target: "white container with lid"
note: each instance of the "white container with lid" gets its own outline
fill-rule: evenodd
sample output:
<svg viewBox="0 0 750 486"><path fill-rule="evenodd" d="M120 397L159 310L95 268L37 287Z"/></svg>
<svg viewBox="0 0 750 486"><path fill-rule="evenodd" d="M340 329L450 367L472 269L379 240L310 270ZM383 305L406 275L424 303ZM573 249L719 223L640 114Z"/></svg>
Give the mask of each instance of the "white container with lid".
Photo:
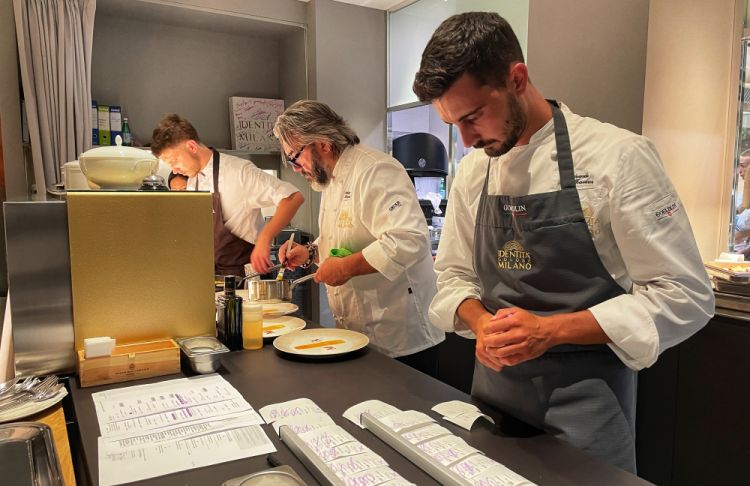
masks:
<svg viewBox="0 0 750 486"><path fill-rule="evenodd" d="M94 148L83 153L79 158L80 169L89 181L104 189L138 189L143 179L156 171L158 167L158 159L152 155L150 151L122 145L122 138L118 135L115 140L118 145Z"/></svg>

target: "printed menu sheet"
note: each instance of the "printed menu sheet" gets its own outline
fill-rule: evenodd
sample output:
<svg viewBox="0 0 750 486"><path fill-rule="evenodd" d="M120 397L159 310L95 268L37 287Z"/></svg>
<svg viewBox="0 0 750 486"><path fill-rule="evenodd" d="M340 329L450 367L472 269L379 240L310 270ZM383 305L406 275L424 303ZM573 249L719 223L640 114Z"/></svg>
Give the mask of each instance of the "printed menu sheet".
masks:
<svg viewBox="0 0 750 486"><path fill-rule="evenodd" d="M275 448L260 426L264 421L238 391L221 376L213 374L111 390L92 394L97 414L101 435L98 440L100 485L115 485L155 477L180 471L275 452Z"/></svg>

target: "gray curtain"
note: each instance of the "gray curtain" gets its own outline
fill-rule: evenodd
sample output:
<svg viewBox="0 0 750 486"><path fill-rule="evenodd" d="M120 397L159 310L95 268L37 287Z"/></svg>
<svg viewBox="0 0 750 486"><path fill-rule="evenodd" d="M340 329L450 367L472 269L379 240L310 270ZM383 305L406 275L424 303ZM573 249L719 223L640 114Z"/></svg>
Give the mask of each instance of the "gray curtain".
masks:
<svg viewBox="0 0 750 486"><path fill-rule="evenodd" d="M19 55L19 61L32 151L32 155L38 199L46 199L46 189L60 182L60 168L65 162L77 159L80 153L90 148L92 136L91 109L91 57L96 0L13 0Z"/></svg>

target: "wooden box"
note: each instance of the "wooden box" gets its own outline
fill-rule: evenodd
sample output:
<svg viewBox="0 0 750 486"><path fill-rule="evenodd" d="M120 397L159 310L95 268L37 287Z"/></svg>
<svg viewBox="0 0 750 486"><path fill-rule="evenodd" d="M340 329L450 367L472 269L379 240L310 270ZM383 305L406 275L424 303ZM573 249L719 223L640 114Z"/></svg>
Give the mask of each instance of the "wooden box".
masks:
<svg viewBox="0 0 750 486"><path fill-rule="evenodd" d="M173 339L138 343L116 346L111 356L107 356L85 359L83 349L77 351L77 369L81 387L87 387L176 373L180 372L180 348Z"/></svg>

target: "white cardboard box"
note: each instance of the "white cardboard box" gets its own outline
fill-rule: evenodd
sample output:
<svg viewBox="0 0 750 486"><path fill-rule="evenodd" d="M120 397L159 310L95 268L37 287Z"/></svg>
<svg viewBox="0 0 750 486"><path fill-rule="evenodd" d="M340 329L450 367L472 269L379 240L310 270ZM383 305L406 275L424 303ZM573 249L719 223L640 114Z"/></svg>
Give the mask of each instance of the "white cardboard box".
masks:
<svg viewBox="0 0 750 486"><path fill-rule="evenodd" d="M230 97L229 104L231 137L232 149L265 152L280 152L280 144L273 134L272 129L277 117L283 113L284 107L284 100L272 99L237 97Z"/></svg>

